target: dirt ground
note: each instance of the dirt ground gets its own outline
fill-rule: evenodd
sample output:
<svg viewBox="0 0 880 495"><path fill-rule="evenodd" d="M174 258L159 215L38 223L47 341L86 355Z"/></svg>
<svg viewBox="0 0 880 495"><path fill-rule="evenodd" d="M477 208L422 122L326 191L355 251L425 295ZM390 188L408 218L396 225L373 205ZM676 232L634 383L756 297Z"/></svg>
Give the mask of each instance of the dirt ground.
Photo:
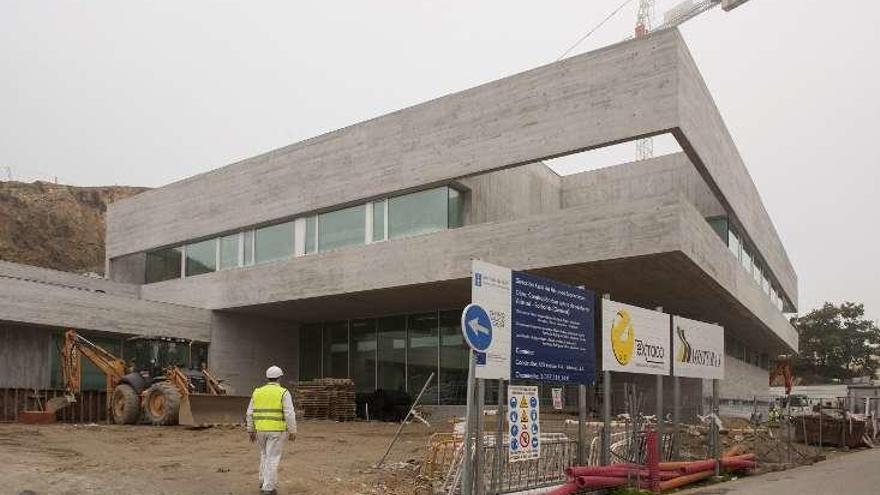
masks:
<svg viewBox="0 0 880 495"><path fill-rule="evenodd" d="M0 494L19 495L22 491L30 490L37 494L147 494L151 495L240 494L258 493L258 453L242 428L192 430L181 427L124 426L112 425L64 425L29 426L17 424L0 424ZM300 432L294 445L288 443L279 471L279 494L371 494L380 492L377 483L392 485L392 492L412 494L412 471L402 462L411 459L422 460L429 430L421 424L408 424L389 458L391 469L378 473L372 467L382 455L398 425L391 423L340 423L307 420L300 423Z"/></svg>

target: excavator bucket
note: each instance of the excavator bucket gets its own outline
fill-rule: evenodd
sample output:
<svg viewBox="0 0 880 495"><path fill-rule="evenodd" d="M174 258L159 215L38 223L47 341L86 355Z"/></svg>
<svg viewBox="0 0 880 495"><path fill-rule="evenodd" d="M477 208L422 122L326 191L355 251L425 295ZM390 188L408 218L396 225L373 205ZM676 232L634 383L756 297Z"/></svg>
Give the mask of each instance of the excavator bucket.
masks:
<svg viewBox="0 0 880 495"><path fill-rule="evenodd" d="M250 397L244 396L197 394L189 394L189 396L181 398L178 421L180 425L195 427L203 427L219 425L236 425L245 423L245 417Z"/></svg>

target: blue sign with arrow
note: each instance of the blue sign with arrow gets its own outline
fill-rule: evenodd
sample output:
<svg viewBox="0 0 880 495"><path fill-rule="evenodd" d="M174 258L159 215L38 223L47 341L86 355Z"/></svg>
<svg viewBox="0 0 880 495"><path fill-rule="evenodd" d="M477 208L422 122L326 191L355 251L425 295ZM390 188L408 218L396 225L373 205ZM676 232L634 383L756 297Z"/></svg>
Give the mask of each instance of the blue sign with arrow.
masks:
<svg viewBox="0 0 880 495"><path fill-rule="evenodd" d="M462 332L465 340L472 349L479 352L483 352L488 349L492 341L492 323L487 311L482 307L476 304L469 304L464 310L462 314Z"/></svg>

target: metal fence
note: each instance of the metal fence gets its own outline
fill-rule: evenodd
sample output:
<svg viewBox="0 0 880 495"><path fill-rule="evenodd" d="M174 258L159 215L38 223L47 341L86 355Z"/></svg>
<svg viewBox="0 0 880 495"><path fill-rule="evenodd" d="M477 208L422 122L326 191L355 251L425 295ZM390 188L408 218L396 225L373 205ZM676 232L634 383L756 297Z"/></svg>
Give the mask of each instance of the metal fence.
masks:
<svg viewBox="0 0 880 495"><path fill-rule="evenodd" d="M13 422L18 420L19 413L24 410L43 410L47 401L53 398L64 396L64 390L46 389L41 390L18 388L1 388L0 393L0 422ZM61 422L80 423L95 423L108 421L107 394L103 391L84 391L77 396L77 402L57 412L57 420Z"/></svg>

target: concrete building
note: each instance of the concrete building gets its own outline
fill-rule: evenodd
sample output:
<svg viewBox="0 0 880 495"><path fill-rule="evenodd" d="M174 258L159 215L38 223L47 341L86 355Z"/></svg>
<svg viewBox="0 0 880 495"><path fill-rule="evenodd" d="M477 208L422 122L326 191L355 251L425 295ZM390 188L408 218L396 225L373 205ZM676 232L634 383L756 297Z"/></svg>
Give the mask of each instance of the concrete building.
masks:
<svg viewBox="0 0 880 495"><path fill-rule="evenodd" d="M769 356L797 350L797 334L783 314L797 310L797 277L750 176L679 32L671 30L597 50L443 97L276 150L113 203L107 215L107 285L126 292L126 303L165 311L184 311L199 324L173 328L175 334L209 342L209 365L241 391L256 384L269 361L288 369L289 378L352 377L361 391L384 389L416 391L431 371L439 372L439 386L430 390L428 402L457 405L463 400L466 353L458 325L460 310L469 300L470 259L476 258L596 289L624 302L721 324L727 329L727 377L722 386L722 398L751 398L757 386L766 389ZM562 177L542 163L557 157L670 133L683 152ZM704 390L698 380L686 383L686 391L697 402ZM125 333L141 330L133 324L111 330ZM14 307L0 319L18 321ZM90 325L84 316L71 325ZM58 319L37 324L61 325Z"/></svg>

